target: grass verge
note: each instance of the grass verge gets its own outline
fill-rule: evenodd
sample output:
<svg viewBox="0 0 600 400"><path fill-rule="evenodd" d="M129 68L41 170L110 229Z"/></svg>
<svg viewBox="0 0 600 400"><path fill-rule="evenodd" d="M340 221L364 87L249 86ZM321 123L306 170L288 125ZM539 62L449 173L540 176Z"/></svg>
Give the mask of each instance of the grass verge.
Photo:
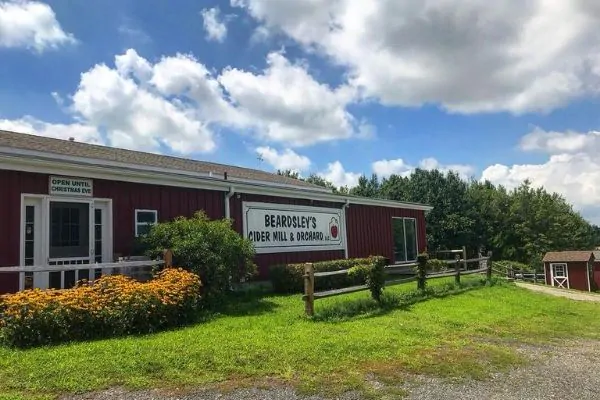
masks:
<svg viewBox="0 0 600 400"><path fill-rule="evenodd" d="M254 297L247 294L222 307L219 313L206 318L204 322L186 328L151 335L71 344L26 350L0 349L0 399L22 399L82 392L117 386L132 388L185 388L198 386L233 387L257 383L294 385L305 393L317 392L335 394L349 390L357 390L375 397L397 390L405 375L412 373L427 373L441 376L483 378L490 372L524 362L511 346L511 342L541 343L569 338L585 338L600 339L600 320L593 317L600 312L600 304L577 302L536 293L510 285L498 285L420 301L413 295L415 283L386 288L386 297L404 300L381 311L362 306L343 306L339 304L368 304L369 294L365 292L320 300L316 303L317 315L314 319L302 317L303 304L299 295ZM432 290L452 282L452 278L431 281ZM374 388L371 377L383 383L383 387Z"/></svg>

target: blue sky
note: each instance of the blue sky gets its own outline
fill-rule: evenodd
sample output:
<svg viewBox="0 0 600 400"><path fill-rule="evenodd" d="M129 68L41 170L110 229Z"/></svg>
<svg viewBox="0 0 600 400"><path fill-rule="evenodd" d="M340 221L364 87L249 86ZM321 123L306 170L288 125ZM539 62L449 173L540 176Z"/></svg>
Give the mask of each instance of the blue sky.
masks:
<svg viewBox="0 0 600 400"><path fill-rule="evenodd" d="M475 0L405 1L300 0L146 1L0 1L0 128L77 140L271 170L283 167L321 175L340 185L353 185L361 173L406 174L416 167L452 169L469 176L513 187L524 179L565 195L584 215L595 222L600 222L600 168L596 155L600 147L600 119L598 94L600 87L600 10L595 1L561 2L509 0L498 6Z"/></svg>

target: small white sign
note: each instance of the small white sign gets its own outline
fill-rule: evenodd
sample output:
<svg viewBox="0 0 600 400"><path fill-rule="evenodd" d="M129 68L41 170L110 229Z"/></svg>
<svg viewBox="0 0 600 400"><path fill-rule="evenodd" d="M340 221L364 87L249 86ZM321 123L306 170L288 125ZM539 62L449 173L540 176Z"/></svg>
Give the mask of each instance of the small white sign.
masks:
<svg viewBox="0 0 600 400"><path fill-rule="evenodd" d="M244 211L243 216L244 236L252 241L257 253L274 253L304 251L335 250L342 250L344 246L345 229L342 209L264 203L244 202L243 207Z"/></svg>
<svg viewBox="0 0 600 400"><path fill-rule="evenodd" d="M49 195L76 196L82 196L91 197L93 194L93 181L90 179L74 178L54 176L50 176L49 185Z"/></svg>

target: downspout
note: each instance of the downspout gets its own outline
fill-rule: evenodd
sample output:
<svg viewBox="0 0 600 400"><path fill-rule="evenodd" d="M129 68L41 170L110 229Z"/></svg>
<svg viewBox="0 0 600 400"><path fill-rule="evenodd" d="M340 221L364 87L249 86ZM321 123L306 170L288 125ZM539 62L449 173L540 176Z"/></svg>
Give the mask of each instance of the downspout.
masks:
<svg viewBox="0 0 600 400"><path fill-rule="evenodd" d="M230 187L229 191L225 196L225 217L226 219L230 219L230 201L231 197L235 194L235 190L233 186L231 187Z"/></svg>
<svg viewBox="0 0 600 400"><path fill-rule="evenodd" d="M346 199L346 201L342 208L343 216L343 231L344 251L344 258L347 259L349 258L348 253L347 231L346 218L346 209L349 207L350 203L349 199Z"/></svg>

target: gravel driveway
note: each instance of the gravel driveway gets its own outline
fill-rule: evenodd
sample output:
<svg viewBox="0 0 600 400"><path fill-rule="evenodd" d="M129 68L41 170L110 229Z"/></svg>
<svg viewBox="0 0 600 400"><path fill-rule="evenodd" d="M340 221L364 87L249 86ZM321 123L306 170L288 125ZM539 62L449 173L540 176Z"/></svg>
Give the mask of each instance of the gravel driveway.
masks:
<svg viewBox="0 0 600 400"><path fill-rule="evenodd" d="M594 293L590 293L581 291L559 289L552 287L520 282L515 282L516 286L528 289L534 291L552 295L560 297L564 297L575 300L586 301L600 302L600 295Z"/></svg>
<svg viewBox="0 0 600 400"><path fill-rule="evenodd" d="M435 378L422 376L414 379L402 387L409 392L407 399L442 400L452 399L471 400L479 399L500 400L519 400L576 399L581 400L600 399L600 341L579 341L564 342L563 347L524 347L519 350L534 361L527 366L515 369L510 372L496 375L485 381L466 381L454 383ZM305 397L297 396L291 388L277 388L268 390L250 389L238 390L227 394L205 391L183 394L169 394L158 391L147 391L129 392L119 389L115 389L83 395L62 397L66 400L217 400L290 400L303 399L320 400L319 396ZM362 399L355 393L349 393L339 399L352 400Z"/></svg>

